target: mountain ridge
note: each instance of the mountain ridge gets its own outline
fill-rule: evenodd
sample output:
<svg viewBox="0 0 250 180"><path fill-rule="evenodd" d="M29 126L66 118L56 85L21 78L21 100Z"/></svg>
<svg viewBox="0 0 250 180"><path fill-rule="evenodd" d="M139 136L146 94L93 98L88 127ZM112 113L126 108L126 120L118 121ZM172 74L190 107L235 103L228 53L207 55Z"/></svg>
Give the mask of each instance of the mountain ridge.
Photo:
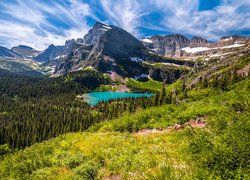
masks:
<svg viewBox="0 0 250 180"><path fill-rule="evenodd" d="M177 77L182 76L184 72L176 72L176 70L170 74L167 74L178 66L192 68L195 63L194 60L200 56L208 57L214 54L219 56L228 48L237 48L250 42L248 37L244 37L235 35L222 37L218 42L212 43L203 38L195 36L188 38L180 34L171 34L162 36L156 35L139 40L129 33L121 28L112 25L108 25L98 22L96 22L93 27L83 38L66 40L64 45L58 46L52 44L46 49L42 51L38 51L30 47L22 45L14 47L10 50L6 49L9 53L12 59L19 58L19 59L26 58L38 62L43 69L50 69L45 71L54 76L58 76L90 67L92 67L101 72L109 74L115 73L124 77L140 77L148 75L150 77L159 81L166 79L166 76ZM156 68L155 63L167 64L171 65L172 69L160 68Z"/></svg>

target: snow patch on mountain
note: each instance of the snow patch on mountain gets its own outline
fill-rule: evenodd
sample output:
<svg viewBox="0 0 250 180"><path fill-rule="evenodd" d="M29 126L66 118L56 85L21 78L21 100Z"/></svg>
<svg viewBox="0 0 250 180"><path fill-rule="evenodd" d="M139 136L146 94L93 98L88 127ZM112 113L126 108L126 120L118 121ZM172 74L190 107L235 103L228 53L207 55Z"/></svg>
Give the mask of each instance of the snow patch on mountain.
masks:
<svg viewBox="0 0 250 180"><path fill-rule="evenodd" d="M65 55L60 55L56 57L55 56L54 60L62 58L65 58L67 56Z"/></svg>
<svg viewBox="0 0 250 180"><path fill-rule="evenodd" d="M244 44L237 44L237 43L232 45L219 47L214 48L202 47L197 47L193 48L187 47L180 49L188 53L195 53L205 51L216 49L220 49L235 48L240 47L246 45Z"/></svg>
<svg viewBox="0 0 250 180"><path fill-rule="evenodd" d="M133 62L137 62L138 63L143 61L143 60L137 57L132 57L129 59Z"/></svg>
<svg viewBox="0 0 250 180"><path fill-rule="evenodd" d="M206 47L196 47L194 48L187 47L180 49L188 53L197 53L198 52L210 50L210 48Z"/></svg>
<svg viewBox="0 0 250 180"><path fill-rule="evenodd" d="M144 78L148 78L149 75L145 74L140 74L142 75L136 76L135 75L134 79L137 80Z"/></svg>
<svg viewBox="0 0 250 180"><path fill-rule="evenodd" d="M149 43L153 43L152 40L146 38L141 40L144 42Z"/></svg>
<svg viewBox="0 0 250 180"><path fill-rule="evenodd" d="M221 47L222 49L227 48L234 48L244 46L246 44L234 44L232 45Z"/></svg>

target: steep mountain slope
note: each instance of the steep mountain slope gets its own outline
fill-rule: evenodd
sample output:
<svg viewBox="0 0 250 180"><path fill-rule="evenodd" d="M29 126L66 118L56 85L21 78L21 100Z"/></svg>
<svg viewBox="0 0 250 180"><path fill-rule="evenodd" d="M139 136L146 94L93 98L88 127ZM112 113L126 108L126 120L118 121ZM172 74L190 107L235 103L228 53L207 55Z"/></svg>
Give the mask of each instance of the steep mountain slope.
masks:
<svg viewBox="0 0 250 180"><path fill-rule="evenodd" d="M50 45L47 49L40 53L35 56L34 59L35 60L39 62L43 62L54 59L55 58L61 54L63 50L63 47L62 46L58 46Z"/></svg>
<svg viewBox="0 0 250 180"><path fill-rule="evenodd" d="M139 61L143 61L141 59L144 53L143 50L147 49L135 38L124 30L120 28L113 26L108 26L100 23L96 23L93 28L84 38L84 44L74 43L76 44L72 52L71 56L57 67L56 73L61 74L76 70L90 66L104 73L114 71L124 76L134 76L146 73L146 69L141 66ZM131 59L134 58L135 60Z"/></svg>
<svg viewBox="0 0 250 180"><path fill-rule="evenodd" d="M179 34L173 34L175 35L157 36L153 36L149 38L145 39L142 39L142 41L144 44L144 45L153 50L158 54L162 56L171 57L177 57L181 56L181 49L189 45L190 41L184 36Z"/></svg>

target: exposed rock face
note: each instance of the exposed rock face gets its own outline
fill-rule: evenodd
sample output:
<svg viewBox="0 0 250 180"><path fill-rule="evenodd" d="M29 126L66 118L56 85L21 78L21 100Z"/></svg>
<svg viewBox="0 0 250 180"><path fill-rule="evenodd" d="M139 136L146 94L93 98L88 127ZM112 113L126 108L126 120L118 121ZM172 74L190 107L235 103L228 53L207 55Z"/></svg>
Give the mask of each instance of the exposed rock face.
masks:
<svg viewBox="0 0 250 180"><path fill-rule="evenodd" d="M154 36L142 39L143 44L148 48L152 50L158 54L162 56L169 57L182 57L189 56L206 55L210 55L218 53L222 52L221 51L221 49L238 47L242 45L246 44L250 42L250 38L235 35L233 36L227 36L223 37L216 43L210 43L205 39L198 37L195 36L190 40L184 36L177 34L173 35L161 36Z"/></svg>
<svg viewBox="0 0 250 180"><path fill-rule="evenodd" d="M63 47L61 46L54 46L52 43L48 48L34 57L35 60L39 62L43 62L54 59L55 58L58 56L60 56L60 55L63 51Z"/></svg>
<svg viewBox="0 0 250 180"><path fill-rule="evenodd" d="M111 29L111 26L110 26L97 22L89 32L89 33L84 36L84 40L83 41L84 43L89 45L96 44L100 37L107 31Z"/></svg>
<svg viewBox="0 0 250 180"><path fill-rule="evenodd" d="M109 72L113 71L121 75L126 76L136 76L146 72L147 69L143 67L141 63L142 59L147 56L147 48L138 40L130 34L124 30L118 27L113 26L109 26L101 23L96 23L94 26L84 38L82 44L75 42L74 43L72 50L68 58L59 65L56 69L56 74L63 74L68 72L73 71L90 66L102 72Z"/></svg>
<svg viewBox="0 0 250 180"><path fill-rule="evenodd" d="M151 38L147 38L147 40L142 40L143 44L150 49L151 49L158 54L162 56L171 57L177 57L181 56L181 49L189 45L190 43L189 38L188 40L185 36L178 34L173 34L175 35L157 36L152 36Z"/></svg>
<svg viewBox="0 0 250 180"><path fill-rule="evenodd" d="M183 56L183 52L182 49L186 47L196 47L203 46L209 42L205 39L198 37L194 37L190 40L184 36L179 34L172 34L174 35L158 36L154 36L147 38L142 39L143 44L148 48L152 50L158 54L162 56L169 57L179 57Z"/></svg>
<svg viewBox="0 0 250 180"><path fill-rule="evenodd" d="M20 45L16 47L13 47L11 50L16 53L25 57L31 57L39 52L39 51L36 50L31 47L23 45Z"/></svg>
<svg viewBox="0 0 250 180"><path fill-rule="evenodd" d="M216 46L227 46L235 44L245 44L249 42L250 42L250 38L236 35L231 35L233 36L225 36L221 37L218 43L216 43Z"/></svg>
<svg viewBox="0 0 250 180"><path fill-rule="evenodd" d="M205 46L208 42L207 40L200 37L197 37L196 36L192 37L192 39L190 41L189 47L201 47Z"/></svg>
<svg viewBox="0 0 250 180"><path fill-rule="evenodd" d="M47 48L53 50L49 54L53 54L52 58L47 56L46 58L51 60L46 61L45 65L55 67L54 75L61 75L89 67L94 68L102 73L115 74L124 77L143 77L147 75L156 80L162 81L164 80L168 83L174 82L177 79L184 73L184 71L176 69L174 65L179 66L185 65L186 66L192 66L192 62L180 61L161 57L144 46L141 41L140 41L123 29L115 26L107 25L100 23L96 23L90 31L84 37L84 39L72 40L67 41L59 52L60 56L65 56L62 58L55 58L54 51L58 52L57 47L53 47ZM166 44L174 43L179 48L171 47L174 51L174 53L178 51L180 53L183 46L190 42L181 35L174 35L169 37L165 40L160 37L155 37L154 41L159 42L157 46L161 46L162 40ZM154 62L165 63L169 63L173 64L173 67L166 70L159 69L149 64Z"/></svg>
<svg viewBox="0 0 250 180"><path fill-rule="evenodd" d="M54 63L58 61L59 60L64 59L70 55L71 55L72 52L74 48L75 48L78 46L83 44L83 39L79 38L80 39L74 40L74 39L66 41L64 46L56 46L52 44L46 49L40 53L34 56L34 60L38 61L39 62L44 62L49 63L46 61L52 61L52 60L56 61Z"/></svg>
<svg viewBox="0 0 250 180"><path fill-rule="evenodd" d="M176 80L177 79L185 75L186 73L185 71L176 69L172 68L174 69L164 69L166 70L160 69L151 69L149 72L149 76L153 79L159 81L163 81L167 84L171 84L175 82Z"/></svg>

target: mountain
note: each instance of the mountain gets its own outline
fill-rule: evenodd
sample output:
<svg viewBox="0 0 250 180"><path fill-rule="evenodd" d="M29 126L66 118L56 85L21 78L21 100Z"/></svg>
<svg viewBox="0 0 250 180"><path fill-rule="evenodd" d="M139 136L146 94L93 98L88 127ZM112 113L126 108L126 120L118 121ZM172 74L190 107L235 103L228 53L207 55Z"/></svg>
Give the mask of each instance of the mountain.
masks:
<svg viewBox="0 0 250 180"><path fill-rule="evenodd" d="M145 72L144 68L139 63L145 55L146 49L143 44L130 34L124 30L118 27L110 26L97 22L89 32L84 38L83 43L75 42L72 51L68 54L69 56L66 60L58 65L56 69L56 73L60 74L64 74L68 72L73 71L91 66L92 67L104 73L113 71L124 76L135 75L139 75Z"/></svg>
<svg viewBox="0 0 250 180"><path fill-rule="evenodd" d="M164 81L167 83L172 83L192 70L193 66L196 64L193 60L201 56L205 60L216 56L220 57L227 53L237 50L237 48L242 47L249 42L249 38L235 35L222 37L218 42L212 43L203 38L194 36L190 39L180 34L175 34L163 36L155 36L144 38L140 41L123 29L115 26L96 22L86 35L82 38L67 40L64 45L60 46L51 45L43 51L39 52L30 47L22 45L12 48L12 50L5 49L3 54L17 58L19 57L19 63L22 58L32 59L40 63L39 69L46 73L54 76L58 76L90 67L100 72L109 75L113 80L117 77L122 77L123 81L127 78L142 79L149 78L159 81Z"/></svg>
<svg viewBox="0 0 250 180"><path fill-rule="evenodd" d="M38 53L35 57L34 55L34 60L35 60L39 62L43 62L54 59L55 58L61 54L63 49L63 47L61 46L54 46L52 43L47 49L40 53Z"/></svg>
<svg viewBox="0 0 250 180"><path fill-rule="evenodd" d="M0 45L0 57L4 57L8 58L6 57L11 58L20 58L20 55L15 52L11 51L13 50L6 49L8 48L2 47Z"/></svg>
<svg viewBox="0 0 250 180"><path fill-rule="evenodd" d="M190 40L189 46L192 47L198 47L206 45L208 42L207 40L200 37L195 36L191 38L193 39Z"/></svg>
<svg viewBox="0 0 250 180"><path fill-rule="evenodd" d="M23 45L19 45L19 46L14 47L10 50L16 53L25 57L31 57L40 52L36 50L31 47Z"/></svg>
<svg viewBox="0 0 250 180"><path fill-rule="evenodd" d="M158 62L171 63L180 65L189 64L187 62L169 59L164 59L144 46L142 42L141 42L129 33L123 29L118 27L97 22L89 32L81 39L66 41L65 46L56 46L52 45L47 49L38 55L35 59L45 63L43 65L55 67L54 75L62 75L72 71L76 71L90 67L95 69L103 73L109 74L110 76L117 75L124 77L139 77L151 75L161 81L165 78L163 73L155 72L155 67L150 64ZM178 78L183 72L178 72ZM162 68L160 72L164 71Z"/></svg>
<svg viewBox="0 0 250 180"><path fill-rule="evenodd" d="M19 46L11 49L11 50L4 47L0 47L0 72L6 74L7 71L10 74L20 75L27 76L37 77L44 76L44 74L40 68L38 63L32 60L31 54L33 54L30 52L37 52L32 48L25 46ZM28 55L30 57L27 59Z"/></svg>
<svg viewBox="0 0 250 180"><path fill-rule="evenodd" d="M218 42L213 43L209 43L208 40L204 39L203 38L194 36L190 40L186 37L182 35L178 34L172 34L174 35L159 36L155 36L144 38L141 41L145 46L161 56L168 57L173 57L175 58L192 56L203 55L210 55L218 53L220 53L224 50L221 49L236 48L242 46L249 43L250 41L248 37L238 36L237 35L229 36L222 37Z"/></svg>
<svg viewBox="0 0 250 180"><path fill-rule="evenodd" d="M162 56L171 57L180 56L181 50L183 48L189 45L190 43L190 42L185 36L178 34L172 34L174 35L158 36L153 36L149 38L143 39L142 40L142 41L146 47L153 50L153 51Z"/></svg>

